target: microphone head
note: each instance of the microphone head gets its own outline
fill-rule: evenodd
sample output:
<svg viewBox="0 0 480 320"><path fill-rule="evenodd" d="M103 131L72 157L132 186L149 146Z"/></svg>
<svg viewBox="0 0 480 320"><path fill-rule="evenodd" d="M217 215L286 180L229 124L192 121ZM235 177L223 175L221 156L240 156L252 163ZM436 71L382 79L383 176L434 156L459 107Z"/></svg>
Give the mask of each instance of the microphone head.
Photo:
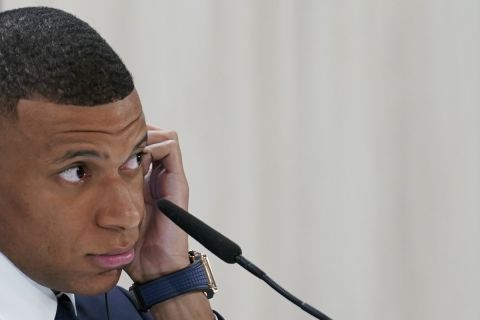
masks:
<svg viewBox="0 0 480 320"><path fill-rule="evenodd" d="M241 248L235 243L191 214L176 205L170 201L165 199L156 200L156 207L161 211L171 220L193 238L218 257L224 261L231 264L236 263L236 257L242 254Z"/></svg>

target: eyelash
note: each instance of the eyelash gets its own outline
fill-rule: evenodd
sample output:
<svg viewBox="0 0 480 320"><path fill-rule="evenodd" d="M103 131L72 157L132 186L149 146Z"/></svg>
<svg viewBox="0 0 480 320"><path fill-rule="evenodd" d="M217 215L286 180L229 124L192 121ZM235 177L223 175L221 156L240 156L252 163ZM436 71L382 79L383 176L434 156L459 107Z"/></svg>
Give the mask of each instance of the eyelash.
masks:
<svg viewBox="0 0 480 320"><path fill-rule="evenodd" d="M77 176L76 178L80 181L76 181L68 180L74 177L66 175L63 179L71 183L80 183L90 176L88 166L84 163L76 163L60 172L59 175L67 174L72 170L77 169L77 171L70 173L78 175L78 169L82 170L81 171L81 177ZM143 151L141 151L132 155L122 166L122 168L133 158L135 158L137 162L138 167L130 169L126 168L126 170L130 170L134 171L138 170L142 168L142 162L144 158L147 153Z"/></svg>
<svg viewBox="0 0 480 320"><path fill-rule="evenodd" d="M145 151L141 151L134 154L136 156L139 163L140 165L142 160L143 160L147 153Z"/></svg>
<svg viewBox="0 0 480 320"><path fill-rule="evenodd" d="M142 151L141 151L132 155L122 166L122 167L130 161L131 159L135 157L137 161L138 168L134 168L136 169L140 168L142 164L142 159L143 161L145 154L146 156L146 152Z"/></svg>

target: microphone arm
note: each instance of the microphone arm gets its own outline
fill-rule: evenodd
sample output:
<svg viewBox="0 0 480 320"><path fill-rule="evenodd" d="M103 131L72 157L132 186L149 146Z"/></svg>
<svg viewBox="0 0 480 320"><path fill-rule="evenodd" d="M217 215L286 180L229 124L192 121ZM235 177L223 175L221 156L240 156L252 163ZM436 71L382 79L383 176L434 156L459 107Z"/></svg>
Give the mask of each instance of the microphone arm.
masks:
<svg viewBox="0 0 480 320"><path fill-rule="evenodd" d="M276 291L284 297L314 317L321 320L333 320L312 306L302 301L283 288L272 279L262 270L254 264L242 256L242 249L235 243L188 212L184 210L168 200L164 199L159 199L156 203L158 209L162 211L165 215L182 229L218 257L229 264L237 263L251 273L265 282Z"/></svg>

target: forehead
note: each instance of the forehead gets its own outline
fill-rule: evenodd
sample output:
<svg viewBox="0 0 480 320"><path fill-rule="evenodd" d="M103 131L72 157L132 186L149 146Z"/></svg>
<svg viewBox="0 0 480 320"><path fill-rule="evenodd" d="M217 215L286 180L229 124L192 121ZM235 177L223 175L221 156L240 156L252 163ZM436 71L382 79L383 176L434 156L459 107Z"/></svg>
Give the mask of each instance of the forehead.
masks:
<svg viewBox="0 0 480 320"><path fill-rule="evenodd" d="M132 149L145 135L147 130L139 98L135 91L120 101L91 107L58 104L35 100L20 100L17 106L17 120L2 120L2 137L0 141L0 148L9 154L18 156L19 155L30 161L48 161L66 152L82 149L95 150L100 153L114 157L121 156ZM10 161L12 157L6 157L1 160Z"/></svg>
<svg viewBox="0 0 480 320"><path fill-rule="evenodd" d="M25 134L39 137L37 135L48 136L54 134L64 134L80 132L93 132L111 134L119 134L135 125L140 126L144 123L143 113L140 101L135 90L130 95L121 100L107 104L90 107L58 104L49 102L34 100L21 99L17 105L17 127Z"/></svg>

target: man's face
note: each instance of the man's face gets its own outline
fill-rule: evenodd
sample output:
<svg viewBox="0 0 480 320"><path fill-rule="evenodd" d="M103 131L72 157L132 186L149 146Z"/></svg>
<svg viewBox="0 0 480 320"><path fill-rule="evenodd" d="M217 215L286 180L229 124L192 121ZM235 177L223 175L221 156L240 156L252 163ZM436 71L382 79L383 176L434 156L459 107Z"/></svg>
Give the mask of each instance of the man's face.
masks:
<svg viewBox="0 0 480 320"><path fill-rule="evenodd" d="M106 291L117 282L122 266L130 262L133 257L132 248L139 237L139 228L145 213L143 194L143 172L139 157L146 142L146 126L138 94L134 91L121 101L93 107L70 106L31 100L20 100L17 106L18 119L0 119L0 250L27 275L40 284L60 291L93 294Z"/></svg>

